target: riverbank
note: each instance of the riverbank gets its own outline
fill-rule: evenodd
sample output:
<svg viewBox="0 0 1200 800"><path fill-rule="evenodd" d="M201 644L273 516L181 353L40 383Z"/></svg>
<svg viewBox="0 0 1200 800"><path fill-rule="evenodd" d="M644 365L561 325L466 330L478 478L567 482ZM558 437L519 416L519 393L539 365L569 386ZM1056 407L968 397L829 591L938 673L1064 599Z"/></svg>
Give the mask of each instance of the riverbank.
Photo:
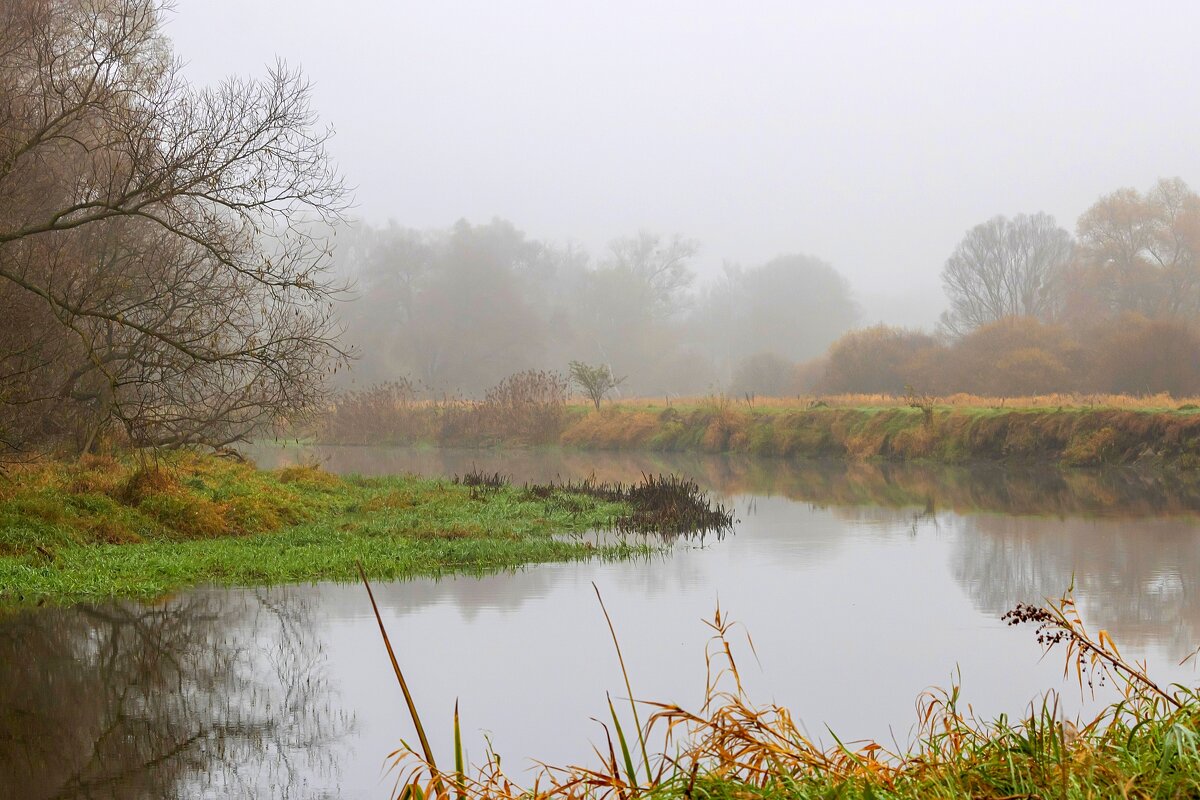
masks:
<svg viewBox="0 0 1200 800"><path fill-rule="evenodd" d="M526 417L488 412L474 425L470 408L421 404L388 410L375 408L373 421L358 413L356 433L337 421L342 411L335 409L317 439L328 444L430 444L446 446L500 446L550 444L587 449L750 454L790 458L905 461L926 461L954 464L988 461L1006 461L1073 466L1147 464L1193 469L1200 466L1200 414L1192 404L1175 408L1147 407L958 405L919 401L913 406L882 403L874 406L799 406L795 403L738 404L727 400L714 399L690 404L621 403L594 410L575 405L543 418L554 422L539 429L524 424L505 425L504 420Z"/></svg>
<svg viewBox="0 0 1200 800"><path fill-rule="evenodd" d="M379 580L458 573L480 574L531 563L589 558L621 558L654 552L655 546L642 543L595 544L561 538L561 534L601 529L639 530L685 528L695 520L652 517L654 497L596 485L518 487L484 476L467 476L459 482L404 475L375 478L338 477L306 465L265 472L245 463L183 451L143 464L135 457L89 457L77 462L46 461L12 467L0 484L0 603L73 602L118 597L149 598L197 584L254 585L324 580L357 580L357 563ZM691 496L714 514L697 490Z"/></svg>

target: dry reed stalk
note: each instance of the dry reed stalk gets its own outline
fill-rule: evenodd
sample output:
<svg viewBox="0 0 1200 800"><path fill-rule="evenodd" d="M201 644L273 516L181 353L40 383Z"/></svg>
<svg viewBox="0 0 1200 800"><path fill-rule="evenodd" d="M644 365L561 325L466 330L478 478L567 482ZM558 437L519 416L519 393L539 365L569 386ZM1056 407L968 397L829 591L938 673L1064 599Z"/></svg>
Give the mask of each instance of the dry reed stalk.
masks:
<svg viewBox="0 0 1200 800"><path fill-rule="evenodd" d="M468 778L459 763L453 785L456 800L550 800L624 800L662 792L691 798L699 782L717 781L764 791L807 784L860 786L899 792L928 780L945 787L958 780L965 787L975 774L996 763L1011 771L1013 754L1022 754L1043 783L1067 782L1074 764L1100 770L1091 762L1114 745L1114 737L1131 737L1148 722L1174 725L1174 714L1200 703L1194 692L1168 693L1147 676L1144 665L1125 661L1105 631L1095 638L1087 632L1070 591L1035 614L1026 605L1010 613L1009 621L1039 624L1039 640L1048 648L1067 642L1067 666L1083 664L1075 673L1082 690L1095 670L1122 681L1124 698L1079 728L1062 719L1057 695L1051 691L1025 721L1011 726L1005 717L986 723L960 710L959 688L929 690L920 697L914 746L907 752L895 752L874 741L844 743L831 733L836 744L829 748L811 740L800 729L789 710L778 705L754 706L746 695L730 640L734 622L718 607L712 620L704 623L714 632L706 647L706 699L697 713L671 703L635 701L655 710L639 733L642 746L657 732L662 742L653 757L645 750L646 780L638 782L630 748L610 698L608 702L613 728L604 725L605 743L596 749L598 767L539 765L531 786L522 787L500 771L500 758L490 751L484 765ZM406 747L388 756L405 777L400 800L450 797L443 777L431 760ZM612 621L597 591L618 655L627 690L632 693ZM1026 793L987 793L980 789L967 794L996 800L1043 795ZM455 715L456 747L461 747ZM992 762L998 753L1009 762Z"/></svg>

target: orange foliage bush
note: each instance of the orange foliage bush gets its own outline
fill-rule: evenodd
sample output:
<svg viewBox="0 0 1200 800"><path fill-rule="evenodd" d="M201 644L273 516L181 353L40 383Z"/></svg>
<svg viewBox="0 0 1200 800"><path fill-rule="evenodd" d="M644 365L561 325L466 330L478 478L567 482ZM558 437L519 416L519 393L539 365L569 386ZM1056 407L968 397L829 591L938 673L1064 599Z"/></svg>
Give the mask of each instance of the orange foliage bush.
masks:
<svg viewBox="0 0 1200 800"><path fill-rule="evenodd" d="M1179 320L1151 319L1132 312L1093 326L1085 337L1094 354L1092 382L1099 391L1133 394L1165 392L1177 397L1200 394L1200 336L1193 326Z"/></svg>
<svg viewBox="0 0 1200 800"><path fill-rule="evenodd" d="M1078 389L1083 370L1084 351L1065 328L1025 317L1012 317L980 327L963 337L953 345L937 382L945 389L995 396L1018 396L1042 394Z"/></svg>
<svg viewBox="0 0 1200 800"><path fill-rule="evenodd" d="M927 334L881 325L846 333L830 347L822 389L833 392L902 393L907 385L927 384L928 378L917 374L928 370L928 360L920 358L928 352L942 350L936 340Z"/></svg>

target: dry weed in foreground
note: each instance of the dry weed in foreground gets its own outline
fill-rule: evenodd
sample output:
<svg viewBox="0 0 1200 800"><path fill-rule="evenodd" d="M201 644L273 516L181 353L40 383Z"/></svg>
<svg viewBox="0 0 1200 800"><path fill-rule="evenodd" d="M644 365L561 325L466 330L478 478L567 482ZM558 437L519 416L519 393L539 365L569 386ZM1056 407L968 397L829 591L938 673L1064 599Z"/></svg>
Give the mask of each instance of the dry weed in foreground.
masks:
<svg viewBox="0 0 1200 800"><path fill-rule="evenodd" d="M1107 796L1119 786L1126 797L1195 797L1200 790L1200 771L1200 739L1194 731L1200 718L1200 701L1194 691L1178 686L1165 689L1148 678L1145 665L1126 661L1105 631L1094 637L1086 629L1069 588L1062 598L1042 606L1021 605L1003 617L1011 624L1035 623L1038 640L1047 650L1065 644L1067 673L1076 675L1081 690L1107 680L1121 687L1122 697L1085 726L1063 721L1056 694L1052 692L1021 721L1011 724L1006 716L987 723L960 709L958 688L926 691L919 700L915 742L907 752L895 752L872 740L824 746L805 736L786 707L753 705L744 690L730 638L735 625L719 607L707 624L713 634L706 649L706 702L695 713L670 703L631 700L635 725L624 727L610 696L604 744L595 748L600 767L540 765L527 785L518 784L501 770L501 758L492 751L470 775L464 765L457 705L454 717L454 772L440 771L423 741L422 754L405 744L387 757L396 777L393 796L399 800L515 798L575 798L627 800L638 796L821 796L851 788L853 797L956 797L1003 798L1055 796ZM1145 743L1160 744L1147 761L1158 773L1146 775L1128 765L1128 759L1146 758ZM632 691L612 622L602 601L628 692ZM640 725L637 706L651 710L645 726ZM414 724L423 740L423 727L410 701ZM733 793L711 790L734 787Z"/></svg>

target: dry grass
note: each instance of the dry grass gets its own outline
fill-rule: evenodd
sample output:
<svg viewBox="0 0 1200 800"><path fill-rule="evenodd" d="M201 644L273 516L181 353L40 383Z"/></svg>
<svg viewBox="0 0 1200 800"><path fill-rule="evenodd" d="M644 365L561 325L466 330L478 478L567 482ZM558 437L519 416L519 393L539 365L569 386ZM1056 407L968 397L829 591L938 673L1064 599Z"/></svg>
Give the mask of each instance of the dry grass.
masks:
<svg viewBox="0 0 1200 800"><path fill-rule="evenodd" d="M1058 601L1042 607L1021 606L1005 617L1012 624L1030 623L1046 649L1065 648L1066 671L1077 679L1081 690L1103 680L1120 687L1120 699L1080 726L1064 721L1053 692L1018 722L1005 717L983 722L961 707L957 688L927 691L919 700L916 732L910 745L902 750L873 741L841 742L827 747L807 737L786 707L754 705L742 686L731 636L735 626L719 607L708 625L714 633L705 653L708 674L706 700L696 712L663 701L633 703L633 723L623 721L609 698L605 741L595 749L595 765L542 766L529 783L520 784L502 771L500 757L489 752L484 763L469 772L463 762L458 713L455 709L455 770L439 770L410 696L404 692L422 743L422 753L404 745L388 757L397 778L393 795L404 800L432 797L460 800L567 798L598 800L661 797L766 798L770 797L947 798L969 797L990 800L1053 797L1185 798L1200 793L1200 695L1182 686L1162 687L1151 679L1145 665L1126 660L1106 632L1090 634L1069 591ZM402 672L393 655L393 665L404 689ZM627 692L633 693L621 658ZM641 725L639 707L649 715Z"/></svg>
<svg viewBox="0 0 1200 800"><path fill-rule="evenodd" d="M312 467L292 467L275 474L262 473L249 464L183 451L156 457L150 455L86 456L74 462L48 458L32 459L10 467L7 477L0 482L0 548L11 554L39 547L49 553L66 545L117 544L150 541L184 541L269 532L313 517L328 508L327 497L343 489L341 480Z"/></svg>
<svg viewBox="0 0 1200 800"><path fill-rule="evenodd" d="M1138 395L1066 393L1019 397L993 397L961 393L944 396L932 396L928 398L935 406L953 408L1010 409L1113 409L1136 410L1200 410L1200 397L1175 398L1168 394ZM913 398L903 395L875 394L823 394L782 397L715 395L683 397L627 397L612 401L612 405L644 409L719 407L733 407L762 409L805 410L817 407L846 408L875 408L910 407ZM585 406L584 398L571 398L571 406Z"/></svg>
<svg viewBox="0 0 1200 800"><path fill-rule="evenodd" d="M584 402L564 406L543 429L519 415L498 416L451 404L407 406L403 414L374 421L365 431L392 431L394 435L329 437L330 443L493 445L559 444L579 448L738 453L793 458L880 459L898 461L926 460L947 463L1008 460L1080 466L1131 463L1200 467L1200 398L1173 398L1169 396L1058 395L1018 398L992 398L961 394L944 397L916 396L911 394L737 399L723 395L689 398L626 398L596 410Z"/></svg>

